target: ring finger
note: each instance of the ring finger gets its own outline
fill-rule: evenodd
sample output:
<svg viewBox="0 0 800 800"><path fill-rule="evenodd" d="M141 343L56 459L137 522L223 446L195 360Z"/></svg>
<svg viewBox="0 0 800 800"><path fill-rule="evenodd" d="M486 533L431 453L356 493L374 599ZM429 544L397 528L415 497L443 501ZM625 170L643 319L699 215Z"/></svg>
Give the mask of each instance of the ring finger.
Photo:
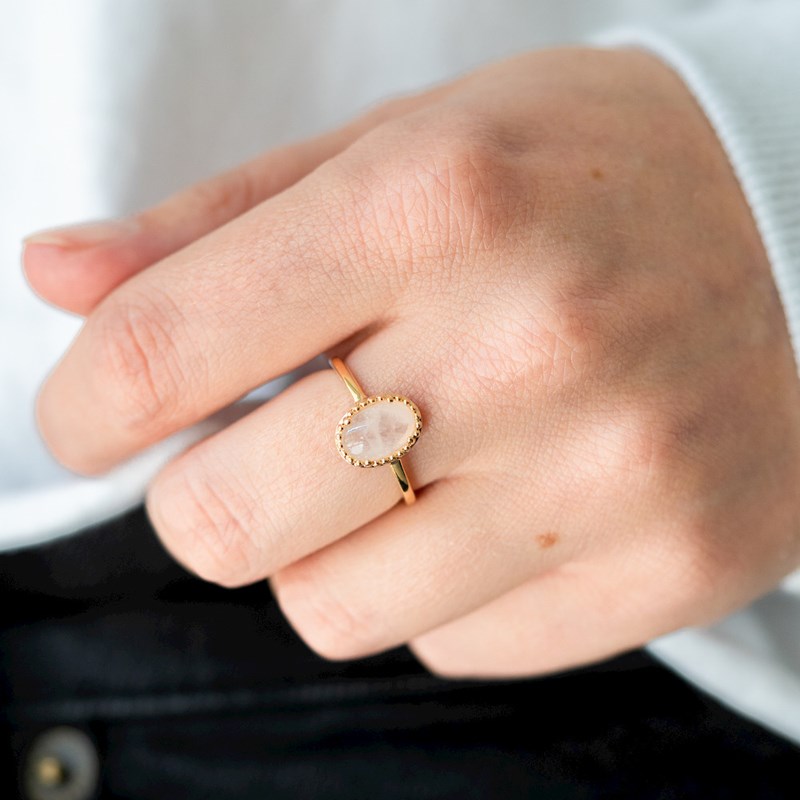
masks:
<svg viewBox="0 0 800 800"><path fill-rule="evenodd" d="M204 578L230 586L246 584L265 577L372 520L392 507L402 495L390 467L362 468L350 466L339 456L333 439L337 421L353 402L341 379L329 368L306 375L256 410L176 458L155 479L148 493L148 510L161 539L179 560ZM397 324L365 339L346 358L367 393L394 392L410 398L420 407L424 422L423 435L403 461L417 490L451 472L462 456L465 444L457 439L458 417L451 414L444 429L437 403L438 392L433 376L417 372L416 358L402 356L388 361L385 353L404 353L405 327Z"/></svg>

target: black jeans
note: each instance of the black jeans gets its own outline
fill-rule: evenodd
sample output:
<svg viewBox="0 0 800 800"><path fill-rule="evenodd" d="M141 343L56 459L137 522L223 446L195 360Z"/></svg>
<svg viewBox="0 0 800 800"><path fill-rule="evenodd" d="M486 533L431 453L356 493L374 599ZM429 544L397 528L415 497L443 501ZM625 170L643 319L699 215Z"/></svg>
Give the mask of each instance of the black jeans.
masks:
<svg viewBox="0 0 800 800"><path fill-rule="evenodd" d="M0 797L84 798L305 798L346 799L445 798L631 798L743 798L758 800L800 797L800 749L728 711L640 650L589 667L532 679L495 681L446 680L429 675L403 647L372 658L330 663L311 652L284 621L266 583L230 591L198 580L177 566L161 547L140 508L122 518L41 547L0 556L0 659L3 749ZM36 742L42 733L65 725L86 733L100 768L95 790L76 788L80 763L53 775L53 761L42 764Z"/></svg>

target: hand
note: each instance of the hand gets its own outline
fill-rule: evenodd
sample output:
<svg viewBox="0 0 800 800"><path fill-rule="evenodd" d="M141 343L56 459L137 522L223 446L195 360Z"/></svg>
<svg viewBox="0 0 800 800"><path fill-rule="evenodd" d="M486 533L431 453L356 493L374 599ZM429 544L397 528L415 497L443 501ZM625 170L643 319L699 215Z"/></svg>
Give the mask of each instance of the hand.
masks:
<svg viewBox="0 0 800 800"><path fill-rule="evenodd" d="M389 103L336 133L270 154L119 224L50 232L28 242L25 259L31 285L52 301L87 315L86 325L41 391L38 409L42 433L58 459L77 471L96 474L322 352L343 357L368 392L398 392L418 403L427 427L406 460L419 500L405 507L390 470L352 468L335 451L332 433L350 398L333 370L317 371L171 462L153 482L146 501L155 529L175 557L204 578L232 587L268 577L290 622L314 650L333 659L363 656L406 642L430 669L443 675L530 675L597 660L683 626L708 623L763 594L800 563L800 390L782 310L762 246L739 186L707 120L678 76L645 52L574 49L543 51L501 63L426 94Z"/></svg>

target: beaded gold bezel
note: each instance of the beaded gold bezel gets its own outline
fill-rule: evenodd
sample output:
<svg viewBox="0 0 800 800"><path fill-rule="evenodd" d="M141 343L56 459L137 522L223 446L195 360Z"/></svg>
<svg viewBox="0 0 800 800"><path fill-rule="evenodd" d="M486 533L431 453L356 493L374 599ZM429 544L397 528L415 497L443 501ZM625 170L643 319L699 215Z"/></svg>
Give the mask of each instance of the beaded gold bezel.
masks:
<svg viewBox="0 0 800 800"><path fill-rule="evenodd" d="M377 395L367 397L357 402L343 415L336 429L335 440L337 449L342 458L352 465L362 467L374 467L392 463L398 460L407 453L417 441L422 430L422 415L414 402L400 395ZM363 460L358 459L349 454L344 447L343 438L344 432L354 416L369 405L385 401L392 402L399 402L409 407L415 415L415 428L402 447L388 455L379 459Z"/></svg>

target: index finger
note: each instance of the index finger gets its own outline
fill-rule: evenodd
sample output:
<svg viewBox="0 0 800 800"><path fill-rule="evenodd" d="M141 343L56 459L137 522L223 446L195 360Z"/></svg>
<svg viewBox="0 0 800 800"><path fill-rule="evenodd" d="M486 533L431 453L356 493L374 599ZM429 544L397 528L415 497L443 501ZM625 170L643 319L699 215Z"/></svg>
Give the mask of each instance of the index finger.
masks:
<svg viewBox="0 0 800 800"><path fill-rule="evenodd" d="M328 164L290 189L129 280L100 303L40 393L37 409L42 436L60 461L74 470L92 474L106 469L140 449L218 410L265 382L300 365L375 322L390 305L392 270L371 253L368 269L359 208L342 170Z"/></svg>

